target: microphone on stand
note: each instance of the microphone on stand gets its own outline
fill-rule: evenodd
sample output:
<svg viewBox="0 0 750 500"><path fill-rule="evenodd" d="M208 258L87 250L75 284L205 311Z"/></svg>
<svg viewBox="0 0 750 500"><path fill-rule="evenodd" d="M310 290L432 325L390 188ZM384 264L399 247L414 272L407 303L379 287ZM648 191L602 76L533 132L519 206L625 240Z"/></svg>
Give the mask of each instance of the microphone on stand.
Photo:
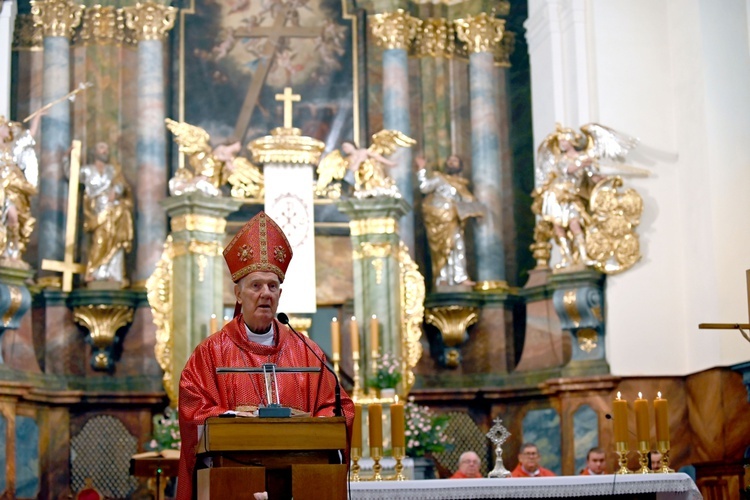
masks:
<svg viewBox="0 0 750 500"><path fill-rule="evenodd" d="M331 369L307 342L304 336L295 330L289 322L289 318L285 313L281 312L277 314L278 321L290 328L292 332L296 334L305 345L321 363L334 377L336 383L335 388L335 405L334 416L343 416L341 397L341 388L339 378L333 369Z"/></svg>

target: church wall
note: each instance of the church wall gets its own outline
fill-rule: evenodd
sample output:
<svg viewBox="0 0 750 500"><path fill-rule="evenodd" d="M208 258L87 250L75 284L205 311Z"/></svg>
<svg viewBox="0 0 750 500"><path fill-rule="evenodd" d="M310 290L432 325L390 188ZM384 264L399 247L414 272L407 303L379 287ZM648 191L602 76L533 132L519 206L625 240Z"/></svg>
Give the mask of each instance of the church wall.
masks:
<svg viewBox="0 0 750 500"><path fill-rule="evenodd" d="M573 2L559 6L550 2L529 2L529 23L535 144L540 142L557 120L576 127L593 120L640 139L643 144L679 155L675 162L659 156L648 178L626 180L644 199L644 211L639 229L643 259L630 270L607 279L607 356L613 375L689 374L709 367L729 365L749 359L747 344L737 332L698 330L698 322L746 322L747 310L745 271L750 264L743 254L750 234L738 215L747 211L747 198L740 190L750 181L749 152L741 146L748 140L748 56L746 5L739 1L727 2L726 8L718 9L707 1L686 2ZM580 50L578 30L585 30L586 50ZM575 78L567 74L572 68L588 72Z"/></svg>

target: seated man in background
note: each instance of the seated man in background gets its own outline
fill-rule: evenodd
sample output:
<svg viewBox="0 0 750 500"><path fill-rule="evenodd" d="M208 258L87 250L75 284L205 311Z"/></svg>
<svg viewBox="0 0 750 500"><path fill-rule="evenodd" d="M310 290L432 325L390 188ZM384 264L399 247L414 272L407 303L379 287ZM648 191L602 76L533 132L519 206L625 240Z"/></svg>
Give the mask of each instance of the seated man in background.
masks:
<svg viewBox="0 0 750 500"><path fill-rule="evenodd" d="M601 448L595 447L588 451L586 465L580 475L600 475L605 473L605 460L606 456L604 451Z"/></svg>
<svg viewBox="0 0 750 500"><path fill-rule="evenodd" d="M660 471L662 467L662 455L659 451L651 450L648 455L648 461L649 467L651 471Z"/></svg>
<svg viewBox="0 0 750 500"><path fill-rule="evenodd" d="M537 446L532 443L526 443L521 446L518 457L519 462L515 469L511 472L511 477L539 477L556 476L553 472L545 468L540 465L540 455Z"/></svg>
<svg viewBox="0 0 750 500"><path fill-rule="evenodd" d="M458 463L458 470L449 478L452 479L479 478L483 477L480 472L481 461L478 455L473 451L466 451L461 454Z"/></svg>

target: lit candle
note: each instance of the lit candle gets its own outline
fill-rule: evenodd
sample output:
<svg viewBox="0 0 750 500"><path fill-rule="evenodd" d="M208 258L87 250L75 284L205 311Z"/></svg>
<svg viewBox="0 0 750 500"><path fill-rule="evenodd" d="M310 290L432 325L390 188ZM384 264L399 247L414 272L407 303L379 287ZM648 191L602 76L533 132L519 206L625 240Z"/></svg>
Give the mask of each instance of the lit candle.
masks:
<svg viewBox="0 0 750 500"><path fill-rule="evenodd" d="M628 442L628 412L627 401L621 398L621 394L618 390L617 397L613 402L614 435L615 442Z"/></svg>
<svg viewBox="0 0 750 500"><path fill-rule="evenodd" d="M373 314L370 321L371 341L371 351L374 357L378 355L379 349L379 326L377 316Z"/></svg>
<svg viewBox="0 0 750 500"><path fill-rule="evenodd" d="M362 446L362 404L354 404L354 421L353 423L351 447L353 448L357 448L361 450Z"/></svg>
<svg viewBox="0 0 750 500"><path fill-rule="evenodd" d="M668 420L668 403L666 398L662 398L660 392L658 392L657 397L654 401L654 406L656 425L656 438L657 442L670 441L670 436Z"/></svg>
<svg viewBox="0 0 750 500"><path fill-rule="evenodd" d="M636 419L636 434L638 442L650 442L650 426L647 400L643 399L640 391L638 394L639 398L634 401L634 408Z"/></svg>
<svg viewBox="0 0 750 500"><path fill-rule="evenodd" d="M218 331L218 325L217 316L213 313L210 318L210 333L213 333Z"/></svg>
<svg viewBox="0 0 750 500"><path fill-rule="evenodd" d="M359 339L359 335L357 321L355 316L352 316L350 326L351 340L351 344L352 352L358 354L360 348Z"/></svg>
<svg viewBox="0 0 750 500"><path fill-rule="evenodd" d="M341 342L340 335L340 325L335 317L331 320L331 331L332 353L333 357L336 358L340 355L340 343Z"/></svg>
<svg viewBox="0 0 750 500"><path fill-rule="evenodd" d="M405 427L404 404L397 401L390 406L391 418L391 431L392 447L394 448L398 447L405 448Z"/></svg>
<svg viewBox="0 0 750 500"><path fill-rule="evenodd" d="M383 444L382 431L382 404L371 404L368 406L369 424L369 443L370 449L375 448L382 448Z"/></svg>

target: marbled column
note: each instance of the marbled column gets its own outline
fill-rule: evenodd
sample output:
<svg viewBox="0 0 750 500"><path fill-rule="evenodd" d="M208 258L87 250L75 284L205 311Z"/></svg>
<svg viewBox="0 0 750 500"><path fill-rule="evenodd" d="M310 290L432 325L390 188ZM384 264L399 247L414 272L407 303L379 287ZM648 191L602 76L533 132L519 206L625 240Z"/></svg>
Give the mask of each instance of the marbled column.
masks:
<svg viewBox="0 0 750 500"><path fill-rule="evenodd" d="M397 130L409 136L411 135L409 81L407 49L416 34L416 29L422 22L399 9L394 12L384 13L373 16L372 31L378 45L384 48L383 55L383 129ZM414 206L414 194L412 160L411 148L400 148L391 158L397 164L389 170L390 176L394 179L402 197L410 206ZM410 212L401 219L399 232L401 239L413 254L414 248L414 215Z"/></svg>
<svg viewBox="0 0 750 500"><path fill-rule="evenodd" d="M230 198L204 196L200 194L187 194L164 199L162 204L171 218L172 251L172 331L176 335L173 339L171 364L173 387L171 392L167 389L168 394L176 394L181 371L196 345L213 332L209 331L211 315L215 314L217 318L223 318L223 290L228 284L224 284L225 264L222 253L224 248L226 216L240 208L241 202Z"/></svg>
<svg viewBox="0 0 750 500"><path fill-rule="evenodd" d="M151 3L124 8L128 28L135 31L138 42L138 135L137 154L139 183L136 189L136 267L133 277L134 284L143 283L153 272L160 257L167 230L165 213L159 203L166 197L168 173L166 161L165 104L163 41L174 24L176 8Z"/></svg>
<svg viewBox="0 0 750 500"><path fill-rule="evenodd" d="M400 284L398 220L409 211L409 207L404 200L385 197L358 200L352 199L338 202L338 210L350 217L350 224L353 254L354 312L360 326L360 373L362 386L365 386L371 363L371 354L369 328L369 319L374 313L378 317L381 330L381 351L393 353L398 357L402 357L402 316Z"/></svg>
<svg viewBox="0 0 750 500"><path fill-rule="evenodd" d="M38 255L40 266L43 259L63 260L64 252L65 218L65 206L67 195L67 186L63 166L63 159L71 143L71 126L70 103L63 98L70 92L70 41L74 30L80 23L83 6L70 1L60 0L32 1L32 14L35 24L42 25L44 38L43 101L45 105L64 99L51 107L42 118L41 153L39 176Z"/></svg>
<svg viewBox="0 0 750 500"><path fill-rule="evenodd" d="M502 231L503 227L503 216L500 195L503 186L500 164L501 160L499 134L499 121L496 88L498 83L495 79L493 48L502 38L504 21L492 18L484 12L478 16L456 20L457 37L465 43L469 55L472 149L472 178L476 198L486 206L486 215L477 220L475 235L475 246L478 283L492 283L491 288L496 288L498 283L505 281L505 255Z"/></svg>

